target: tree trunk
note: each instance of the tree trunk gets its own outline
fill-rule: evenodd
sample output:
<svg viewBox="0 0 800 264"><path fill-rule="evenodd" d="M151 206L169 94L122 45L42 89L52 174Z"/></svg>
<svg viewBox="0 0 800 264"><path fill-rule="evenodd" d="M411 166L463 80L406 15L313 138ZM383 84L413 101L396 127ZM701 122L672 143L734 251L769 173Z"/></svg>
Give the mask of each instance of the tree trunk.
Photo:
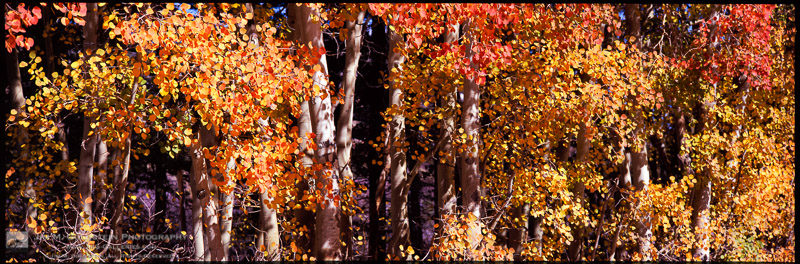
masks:
<svg viewBox="0 0 800 264"><path fill-rule="evenodd" d="M266 250L264 256L266 261L276 261L280 260L280 238L277 220L277 214L275 210L268 207L266 203L262 201L269 199L268 192L264 191L259 196L261 201L261 210L259 216L259 223L261 231L257 242L257 246L261 251L262 245Z"/></svg>
<svg viewBox="0 0 800 264"><path fill-rule="evenodd" d="M201 151L201 146L199 142L192 142L189 155L190 154L192 162L192 166L190 175L192 196L192 233L194 249L194 256L196 261L211 261L211 256L206 248L203 215L203 208L208 199L209 193L206 175L205 161Z"/></svg>
<svg viewBox="0 0 800 264"><path fill-rule="evenodd" d="M229 250L231 247L231 237L233 216L234 190L235 184L231 177L227 177L226 186L231 189L227 193L219 192L219 203L222 208L219 221L220 223L220 232L223 255L223 260L228 261L229 260ZM231 158L227 164L227 172L235 168L235 159ZM219 181L225 181L224 177Z"/></svg>
<svg viewBox="0 0 800 264"><path fill-rule="evenodd" d="M569 261L581 261L582 255L583 244L586 232L583 222L572 222L573 228L573 237L574 239L571 243L568 250L568 255ZM579 132L577 138L577 152L574 164L581 164L586 161L590 145L590 142L586 136L586 124L582 122L579 125ZM581 180L580 182L575 182L572 191L582 209L586 210L585 185Z"/></svg>
<svg viewBox="0 0 800 264"><path fill-rule="evenodd" d="M178 190L177 194L179 195L179 215L180 219L179 221L180 227L179 225L180 231L187 231L186 218L185 198L186 196L184 181L184 176L185 172L183 168L177 171L177 180Z"/></svg>
<svg viewBox="0 0 800 264"><path fill-rule="evenodd" d="M268 201L269 197L268 192L264 191L259 194L259 199L258 203L260 208L259 217L259 231L256 241L256 248L260 251L262 247L266 250L263 254L266 261L276 261L280 260L280 239L277 220L277 214L276 210L268 206ZM251 14L254 19L248 20L247 33L250 37L250 41L255 44L257 48L260 44L256 30L255 15L254 9L251 3L245 3L246 12ZM223 243L226 248L230 248L230 239L231 225L232 221L230 219L223 223ZM226 195L225 211L232 218L233 206L233 193ZM228 165L229 170L235 168L235 160L232 159ZM259 120L262 125L269 126L264 119ZM294 24L294 19L289 22ZM293 14L290 18L294 18ZM227 255L225 259L229 259ZM290 11L295 11L291 8Z"/></svg>
<svg viewBox="0 0 800 264"><path fill-rule="evenodd" d="M455 130L455 113L444 116L441 132L441 137L445 137L441 151L442 154L439 158L439 163L437 163L437 205L438 214L440 218L446 215L457 213L456 208L457 204L454 173L455 167L455 155L452 144L453 140L453 134ZM442 99L442 103L446 108L455 112L456 108L456 87L450 86L445 86L446 96ZM459 33L458 28L458 24L454 25L448 25L448 31L444 38L444 43L453 43L457 41Z"/></svg>
<svg viewBox="0 0 800 264"><path fill-rule="evenodd" d="M527 242L528 230L528 218L530 207L528 203L526 203L519 206L515 206L512 210L511 215L512 223L512 228L509 229L508 242L508 249L514 249L514 260L519 261L523 259L521 255L519 254L523 249L522 245Z"/></svg>
<svg viewBox="0 0 800 264"><path fill-rule="evenodd" d="M111 222L111 232L117 242L121 241L121 232L122 228L121 223L122 217L124 210L124 198L128 182L128 175L130 168L130 162L132 135L134 124L128 124L128 129L124 147L122 150L117 150L118 153L123 153L123 160L121 164L114 166L113 192L112 192L114 207L114 213ZM138 89L138 83L134 81L130 101L129 99L129 104L133 104L135 100ZM122 256L120 249L117 249L117 260L121 260ZM119 172L121 168L123 172ZM120 156L118 154L114 156Z"/></svg>
<svg viewBox="0 0 800 264"><path fill-rule="evenodd" d="M298 203L302 203L292 211L297 222L296 229L300 230L300 235L294 238L297 247L304 253L309 253L309 255L314 255L313 248L313 241L315 241L315 213L308 205L307 199L310 189L308 178L299 179L296 185L298 197ZM309 172L313 163L314 150L308 146L309 142L306 138L307 134L312 132L311 120L308 101L301 102L301 114L298 118L297 124L298 128L298 136L302 138L298 149L303 153L300 158L300 163ZM299 34L301 24L299 23L298 18L304 18L300 12L300 8L294 4L289 4L287 8L287 14L288 24L292 25L295 30L290 35L290 39L296 40L300 43Z"/></svg>
<svg viewBox="0 0 800 264"><path fill-rule="evenodd" d="M528 236L530 236L533 243L534 243L534 247L541 256L542 252L542 246L543 233L542 224L544 216L539 216L537 217L530 217L529 226L529 232Z"/></svg>
<svg viewBox="0 0 800 264"><path fill-rule="evenodd" d="M630 180L633 184L637 192L639 191L646 190L649 183L650 174L648 165L647 150L647 143L645 139L642 144L638 145L633 150L629 148L626 154L626 161L630 161L629 166ZM642 47L641 32L641 13L639 4L626 4L625 8L626 22L627 27L626 36L635 38L631 44L639 49ZM638 248L639 253L642 254L642 260L647 261L651 260L650 251L650 238L652 235L649 216L643 216L642 219L634 219L637 232ZM638 125L632 138L636 139L644 128L646 120L639 104L634 100L632 112L634 122ZM632 211L639 211L636 207Z"/></svg>
<svg viewBox="0 0 800 264"><path fill-rule="evenodd" d="M6 73L8 85L7 89L10 93L10 101L11 105L18 113L23 111L26 103L21 82L21 78L20 69L18 61L18 52L15 47L10 54L6 54L4 63L6 67ZM24 170L18 170L17 172L25 186L23 194L27 201L26 208L26 219L37 219L38 213L34 205L37 198L37 194L34 188L34 179L29 177ZM30 163L29 146L29 135L26 127L19 125L15 129L16 148L19 150L18 159L26 163ZM33 233L29 226L27 231Z"/></svg>
<svg viewBox="0 0 800 264"><path fill-rule="evenodd" d="M465 76L464 93L464 100L462 104L462 109L461 124L467 137L466 143L468 147L460 156L461 182L465 214L475 217L476 221L480 221L481 217L481 201L479 161L480 157L480 97L481 93L480 88L476 82L477 77L471 78ZM471 70L478 70L476 64L472 61L473 53L472 49L475 39L469 29L471 22L467 21L464 27L465 39L470 42L466 44L466 56L470 63ZM480 240L481 234L480 228L477 224L472 226L468 232L470 246L475 247Z"/></svg>
<svg viewBox="0 0 800 264"><path fill-rule="evenodd" d="M390 105L394 112L389 127L392 144L390 150L390 156L392 157L390 178L391 180L391 201L390 213L392 232L392 236L389 245L388 251L392 258L405 256L404 252L400 248L401 245L405 250L410 244L407 202L408 190L406 166L405 137L405 119L402 113L403 105L403 90L397 85L398 83L391 81L392 77L390 77ZM402 73L402 64L406 58L401 54L397 53L394 50L399 48L404 41L402 36L393 31L389 33L389 54L387 63L392 76L396 76Z"/></svg>
<svg viewBox="0 0 800 264"><path fill-rule="evenodd" d="M343 87L344 102L339 117L336 130L337 157L339 172L344 182L348 183L353 181L353 175L350 166L351 161L352 139L354 96L358 66L361 54L362 32L362 24L364 20L365 11L360 11L355 21L347 21L346 25L348 36L346 43L346 57ZM346 244L343 253L343 258L347 259L353 255L353 242L352 217L342 210L340 226L342 233L342 241ZM349 191L344 195L349 199L352 197L353 193Z"/></svg>
<svg viewBox="0 0 800 264"><path fill-rule="evenodd" d="M706 168L699 171L695 175L696 182L692 191L692 207L691 224L695 237L696 243L700 244L692 248L693 258L704 261L708 261L710 257L708 234L707 226L709 221L708 210L710 206L711 185L710 176L710 169ZM708 105L700 103L695 110L695 114L697 121L694 133L698 135L702 135L708 125ZM708 162L701 160L697 162ZM689 166L692 166L690 162Z"/></svg>
<svg viewBox="0 0 800 264"><path fill-rule="evenodd" d="M370 216L369 255L372 259L380 261L385 259L386 250L385 249L385 241L383 237L384 234L380 224L386 221L381 218L385 218L385 203L384 199L386 194L385 188L387 175L391 175L392 157L390 152L393 141L390 135L391 131L388 125L384 131L384 142L382 150L382 154L384 158L383 163L383 168L378 177L372 185L372 189L370 195L372 199L370 205Z"/></svg>
<svg viewBox="0 0 800 264"><path fill-rule="evenodd" d="M84 117L84 123L78 171L78 191L79 197L77 208L80 212L79 223L76 229L81 230L83 226L92 226L92 202L86 199L92 198L93 180L93 174L97 143L100 135L95 132L91 125L97 120L85 112ZM97 7L97 3L86 3L87 11L83 33L83 49L87 55L93 54L96 47L98 19ZM84 262L90 261L93 257L93 246L90 245L88 249L81 255L79 261ZM79 231L81 241L89 245L89 241L88 234L83 231Z"/></svg>
<svg viewBox="0 0 800 264"><path fill-rule="evenodd" d="M338 171L332 167L336 164L335 126L333 120L333 112L330 97L314 96L309 105L312 128L316 136L315 141L317 148L314 154L315 161L324 166L322 170L316 171L318 186L325 186L321 190L324 198L323 202L317 204L315 227L314 253L318 260L334 261L341 259L340 229L339 178ZM312 19L312 15L319 17L319 11L306 6L300 6L301 15L297 17L299 23L297 29L300 34L300 43L310 43L315 48L324 49L323 37L321 29L321 23ZM313 78L314 84L324 93L328 93L327 64L326 56L323 54L319 59L318 64L321 70L314 73Z"/></svg>
<svg viewBox="0 0 800 264"><path fill-rule="evenodd" d="M219 196L221 195L218 186L210 179L213 177L219 181L222 178L219 172L215 172L205 159L202 153L202 149L198 147L196 151L200 154L198 161L206 171L196 175L199 179L197 184L201 184L200 189L206 188L207 191L205 197L201 191L200 199L202 200L205 231L205 237L208 242L206 245L210 250L211 261L224 261L225 251L228 249L223 247L220 221L218 213L220 206L218 202ZM217 145L215 132L203 126L200 129L199 136L202 147L211 147Z"/></svg>
<svg viewBox="0 0 800 264"><path fill-rule="evenodd" d="M108 158L110 155L106 143L102 140L100 140L97 145L96 156L97 154L98 172L98 185L97 196L94 200L94 211L99 213L104 216L106 211L107 197L107 191L106 184L108 177Z"/></svg>

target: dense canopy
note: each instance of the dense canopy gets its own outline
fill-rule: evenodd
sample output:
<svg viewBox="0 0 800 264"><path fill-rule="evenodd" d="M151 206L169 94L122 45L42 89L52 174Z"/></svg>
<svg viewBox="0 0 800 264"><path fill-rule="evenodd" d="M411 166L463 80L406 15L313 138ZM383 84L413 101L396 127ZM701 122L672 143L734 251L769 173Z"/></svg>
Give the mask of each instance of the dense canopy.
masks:
<svg viewBox="0 0 800 264"><path fill-rule="evenodd" d="M3 52L3 156L6 234L6 255L10 261L48 261L427 260L524 260L795 261L795 129L795 5L619 4L471 4L69 3L5 3L5 48Z"/></svg>

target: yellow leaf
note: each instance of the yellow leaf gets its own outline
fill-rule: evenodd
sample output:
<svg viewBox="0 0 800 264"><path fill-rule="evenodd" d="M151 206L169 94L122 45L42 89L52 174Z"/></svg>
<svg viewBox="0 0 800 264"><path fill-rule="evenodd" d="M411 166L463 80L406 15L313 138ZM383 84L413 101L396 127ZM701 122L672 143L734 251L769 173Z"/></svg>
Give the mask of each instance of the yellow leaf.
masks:
<svg viewBox="0 0 800 264"><path fill-rule="evenodd" d="M154 13L153 9L152 8L148 8L146 11L146 14L150 15Z"/></svg>
<svg viewBox="0 0 800 264"><path fill-rule="evenodd" d="M28 65L28 63L23 61L24 62L20 62L19 67L24 68L22 67L27 67Z"/></svg>
<svg viewBox="0 0 800 264"><path fill-rule="evenodd" d="M173 10L175 8L174 3L169 3L166 5L166 9L169 10Z"/></svg>
<svg viewBox="0 0 800 264"><path fill-rule="evenodd" d="M131 200L136 200L137 198L137 196L135 195L131 195Z"/></svg>
<svg viewBox="0 0 800 264"><path fill-rule="evenodd" d="M191 135L192 133L192 129L190 128L186 128L188 129L184 130L184 134L187 136Z"/></svg>
<svg viewBox="0 0 800 264"><path fill-rule="evenodd" d="M185 236L186 235L186 231L181 231L181 234Z"/></svg>

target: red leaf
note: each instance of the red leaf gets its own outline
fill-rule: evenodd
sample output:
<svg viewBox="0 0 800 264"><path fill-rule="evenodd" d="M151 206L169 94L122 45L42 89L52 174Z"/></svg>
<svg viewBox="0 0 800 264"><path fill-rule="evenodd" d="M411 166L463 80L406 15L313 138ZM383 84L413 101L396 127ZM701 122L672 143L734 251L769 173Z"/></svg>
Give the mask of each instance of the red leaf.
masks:
<svg viewBox="0 0 800 264"><path fill-rule="evenodd" d="M7 34L5 44L5 46L8 52L11 53L13 48L15 47L15 43L13 35L9 34Z"/></svg>
<svg viewBox="0 0 800 264"><path fill-rule="evenodd" d="M42 18L42 16L41 9L38 7L34 7L32 10L33 15L38 19Z"/></svg>
<svg viewBox="0 0 800 264"><path fill-rule="evenodd" d="M78 15L81 16L86 16L87 10L86 3L79 3L78 5L80 9L79 10Z"/></svg>
<svg viewBox="0 0 800 264"><path fill-rule="evenodd" d="M32 38L26 38L26 41L25 46L27 50L31 50L29 49L33 46L34 42L34 39Z"/></svg>

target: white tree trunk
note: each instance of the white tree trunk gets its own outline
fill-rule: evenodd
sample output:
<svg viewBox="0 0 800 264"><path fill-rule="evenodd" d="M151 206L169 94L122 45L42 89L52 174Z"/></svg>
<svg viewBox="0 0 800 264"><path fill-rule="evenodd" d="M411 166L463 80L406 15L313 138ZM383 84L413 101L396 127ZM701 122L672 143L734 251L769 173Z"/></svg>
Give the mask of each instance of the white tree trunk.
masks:
<svg viewBox="0 0 800 264"><path fill-rule="evenodd" d="M392 77L390 77L390 105L395 112L389 125L389 136L392 143L390 149L391 162L390 179L390 214L392 234L389 245L388 252L392 258L404 256L400 247L407 248L410 244L410 227L408 219L408 210L407 206L408 190L409 185L408 181L405 146L405 119L402 113L404 101L403 91L399 86L397 82L391 81ZM389 54L387 61L391 76L396 76L402 73L402 64L406 58L401 54L394 51L403 44L404 40L402 36L393 31L389 31Z"/></svg>
<svg viewBox="0 0 800 264"><path fill-rule="evenodd" d="M462 200L464 204L464 213L475 217L479 221L481 218L481 197L480 182L481 176L479 168L480 152L480 99L481 93L480 88L476 82L475 78L467 78L465 75L464 94L464 100L462 104L462 108L461 125L467 137L466 143L469 147L461 153L460 159L462 195ZM481 229L475 224L468 232L470 244L474 247L478 243L481 236ZM473 43L469 42L466 46L466 57L470 62L470 66L473 70L477 70L477 65L472 61L473 53L472 49ZM466 41L475 41L469 28L471 22L467 22L464 29Z"/></svg>
<svg viewBox="0 0 800 264"><path fill-rule="evenodd" d="M339 224L340 220L338 170L333 168L336 162L335 126L333 120L333 111L330 96L314 96L309 104L312 129L316 135L315 140L317 148L314 154L315 161L323 165L323 169L316 172L317 180L325 188L321 190L325 202L317 203L314 250L317 260L329 260L333 261L341 259L340 228ZM315 48L324 48L323 37L321 29L321 22L312 20L312 15L319 18L319 11L306 6L299 7L301 15L297 17L298 25L297 29L300 36L300 44L310 43ZM328 93L327 62L325 54L319 57L318 63L320 70L313 74L313 85L318 86L321 92Z"/></svg>
<svg viewBox="0 0 800 264"><path fill-rule="evenodd" d="M348 37L346 43L346 57L344 78L343 85L343 96L344 102L339 117L336 130L337 160L340 174L344 182L353 182L353 175L350 167L351 159L353 121L354 95L356 83L359 60L361 55L362 31L361 23L363 23L365 11L360 11L355 21L347 21L346 25ZM343 257L345 259L353 255L353 239L352 220L351 216L342 211L340 226L342 233L342 240L346 244ZM346 197L352 197L353 193L348 191Z"/></svg>
<svg viewBox="0 0 800 264"><path fill-rule="evenodd" d="M437 165L437 198L438 212L440 217L449 214L453 214L457 212L456 208L457 204L454 173L456 156L453 150L453 137L456 127L456 118L454 114L445 115L441 131L441 137L445 137L441 151L444 154L439 157L440 161ZM455 111L457 106L456 99L456 87L447 85L442 87L448 93L442 100L442 104L448 109ZM454 25L448 25L448 30L444 40L445 43L452 43L457 41L459 35L458 24Z"/></svg>
<svg viewBox="0 0 800 264"><path fill-rule="evenodd" d="M94 164L97 144L99 140L99 135L92 129L91 124L96 121L94 117L84 113L84 123L78 171L78 191L79 197L77 209L79 210L79 222L77 228L79 231L83 225L92 226L92 203L86 200L92 197ZM83 50L88 54L92 54L97 45L98 16L96 3L86 3L87 11L83 33ZM93 256L93 246L88 246L87 250L80 257L80 262L86 262L91 260ZM84 243L89 244L88 232L80 231L78 233Z"/></svg>

